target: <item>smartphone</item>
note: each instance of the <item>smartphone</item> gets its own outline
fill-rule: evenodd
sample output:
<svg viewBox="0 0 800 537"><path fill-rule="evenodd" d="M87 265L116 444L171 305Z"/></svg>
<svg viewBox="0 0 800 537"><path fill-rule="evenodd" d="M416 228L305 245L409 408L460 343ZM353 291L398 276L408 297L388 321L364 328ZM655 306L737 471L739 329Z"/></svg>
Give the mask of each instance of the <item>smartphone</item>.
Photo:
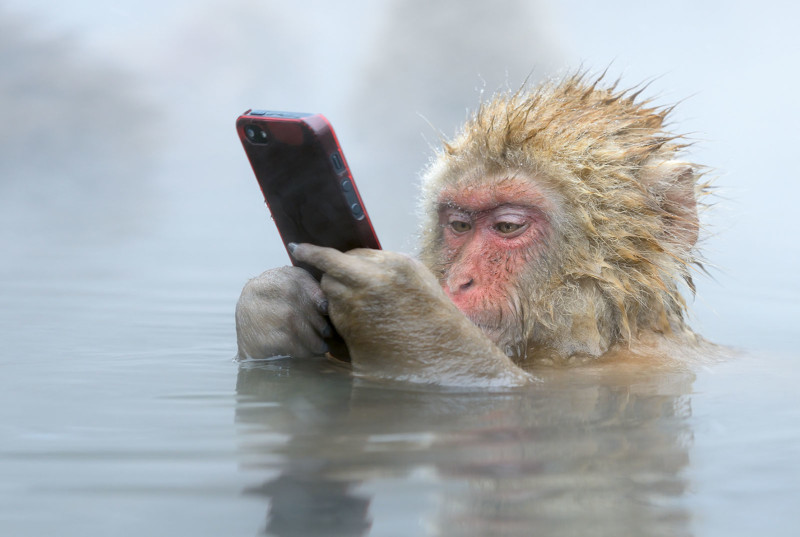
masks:
<svg viewBox="0 0 800 537"><path fill-rule="evenodd" d="M285 246L289 243L309 243L345 251L357 248L381 249L381 247L333 129L327 119L321 114L313 114L259 110L248 110L237 119L237 131L273 219ZM349 353L342 337L335 333L326 340L332 356L349 362ZM319 281L323 273L316 268L299 262L290 256L292 263L307 270Z"/></svg>
<svg viewBox="0 0 800 537"><path fill-rule="evenodd" d="M273 219L284 243L310 243L346 251L356 248L380 249L380 245L351 173L332 127L324 115L260 110L249 110L237 119L237 131ZM318 280L323 276L318 269L296 261L290 256L292 263L307 270Z"/></svg>

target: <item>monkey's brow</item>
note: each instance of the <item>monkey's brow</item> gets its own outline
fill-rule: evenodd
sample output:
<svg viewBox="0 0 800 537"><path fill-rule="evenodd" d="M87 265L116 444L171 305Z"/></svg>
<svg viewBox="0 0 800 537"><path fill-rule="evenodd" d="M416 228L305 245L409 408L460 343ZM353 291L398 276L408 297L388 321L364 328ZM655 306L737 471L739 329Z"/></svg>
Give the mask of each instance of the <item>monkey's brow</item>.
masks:
<svg viewBox="0 0 800 537"><path fill-rule="evenodd" d="M459 205L452 201L448 201L446 202L442 202L437 205L437 210L440 211L447 209L452 209L460 211L467 213L472 213L475 211L471 211Z"/></svg>
<svg viewBox="0 0 800 537"><path fill-rule="evenodd" d="M472 216L478 216L482 214L497 210L497 209L507 207L519 207L539 209L538 207L532 207L526 204L521 204L510 202L500 203L487 208L479 209L472 209L461 206L451 201L439 203L437 209L440 212L446 209L452 209L466 214Z"/></svg>

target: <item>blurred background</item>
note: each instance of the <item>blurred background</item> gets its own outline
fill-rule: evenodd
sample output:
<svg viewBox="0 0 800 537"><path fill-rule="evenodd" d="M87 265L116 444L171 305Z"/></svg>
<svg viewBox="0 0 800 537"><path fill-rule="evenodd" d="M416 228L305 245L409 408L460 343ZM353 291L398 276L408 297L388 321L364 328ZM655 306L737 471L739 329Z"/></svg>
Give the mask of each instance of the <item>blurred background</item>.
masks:
<svg viewBox="0 0 800 537"><path fill-rule="evenodd" d="M233 128L236 115L251 107L323 112L333 122L385 248L414 252L418 174L430 157L440 132L450 137L484 94L581 68L621 78L623 87L651 81L647 94L661 104L681 103L673 115L674 129L695 139L690 158L712 167L717 189L704 243L711 278L699 275L693 322L712 339L739 346L772 349L790 348L799 306L797 221L793 209L799 189L794 163L799 110L794 92L800 40L791 28L800 8L785 2L673 2L667 5L619 0L600 4L571 1L425 2L421 0L328 2L134 0L57 2L42 0L0 1L0 228L2 276L17 283L5 293L2 331L14 341L34 339L53 311L31 323L24 311L31 298L18 290L21 283L33 294L62 281L102 273L148 295L156 284L194 294L199 282L226 296L231 313L240 284L263 269L287 263Z"/></svg>
<svg viewBox="0 0 800 537"><path fill-rule="evenodd" d="M698 446L692 450L692 488L706 495L694 500L720 535L754 533L731 513L747 514L739 499L759 497L761 520L796 520L797 403L796 324L800 317L800 220L795 213L800 189L796 163L800 109L797 99L800 7L794 2L579 0L355 0L349 1L197 0L0 0L0 417L0 521L15 535L63 534L65 518L75 534L119 529L122 522L149 534L253 534L266 508L240 496L250 476L237 474L236 393L234 307L244 281L268 268L289 263L234 129L235 118L250 107L324 113L334 126L384 248L413 253L416 246L418 177L441 133L450 137L482 97L503 89L584 69L630 86L650 81L645 95L666 106L678 102L672 127L695 140L689 159L711 167L716 186L702 244L710 276L698 274L691 324L711 340L765 355L790 357L773 373L731 375L723 385L699 384L712 395L693 406ZM767 469L747 458L754 453L750 426L771 442L773 466ZM736 431L737 449L715 467L718 452L734 441L721 433ZM407 500L420 503L423 497L412 487ZM751 474L723 490L743 470ZM388 506L388 521L402 518Z"/></svg>

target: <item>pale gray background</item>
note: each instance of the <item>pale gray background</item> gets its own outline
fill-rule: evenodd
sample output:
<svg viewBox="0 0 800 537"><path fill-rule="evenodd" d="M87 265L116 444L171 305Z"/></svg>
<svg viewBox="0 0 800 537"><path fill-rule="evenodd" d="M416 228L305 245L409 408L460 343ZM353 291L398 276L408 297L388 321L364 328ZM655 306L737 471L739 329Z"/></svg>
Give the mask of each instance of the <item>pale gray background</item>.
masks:
<svg viewBox="0 0 800 537"><path fill-rule="evenodd" d="M698 276L699 293L694 305L695 324L713 339L747 347L793 349L794 322L798 317L798 242L796 150L798 39L795 24L800 8L789 2L498 2L254 2L157 1L67 2L8 0L1 5L4 47L0 113L3 164L2 193L5 251L15 251L57 239L94 252L133 233L188 235L202 251L188 254L187 271L195 260L208 258L238 276L229 289L265 268L286 263L231 125L237 114L250 106L324 112L335 125L385 248L414 251L416 175L431 155L427 143L437 141L433 126L449 135L479 99L479 92L516 85L531 72L533 78L568 72L580 66L598 72L609 66L610 79L622 76L623 86L653 80L647 94L664 104L682 101L674 116L675 130L691 133L698 142L691 157L714 168L718 190L704 248L714 280ZM70 178L54 173L24 183L12 172L33 167L65 170ZM35 145L32 134L56 135L59 143ZM62 219L78 227L66 234Z"/></svg>
<svg viewBox="0 0 800 537"><path fill-rule="evenodd" d="M126 0L86 1L0 0L0 499L0 533L12 535L254 535L264 526L268 503L245 493L283 465L280 423L240 424L237 417L249 403L237 393L233 309L243 282L264 269L288 263L234 129L236 116L251 107L323 112L334 124L384 247L413 253L415 247L417 174L430 157L437 130L450 136L485 92L583 68L621 78L623 87L651 80L647 94L663 105L682 101L673 116L674 128L697 139L690 158L712 167L718 190L708 220L704 249L712 278L698 274L692 324L713 341L744 348L752 357L699 371L681 426L687 466L676 476L689 485L654 504L656 516L678 505L698 535L797 535L800 425L796 333L800 311L797 147L798 9L796 2L492 1L280 1ZM406 479L381 479L381 466L364 488L372 493L373 535L414 535L457 479L432 474L405 453L418 470ZM312 398L274 402L319 426L330 417L315 410ZM256 458L268 468L262 471L242 463L252 428L268 439ZM635 439L636 415L619 429L600 428L597 439ZM556 433L568 433L572 413L542 406ZM613 440L598 456L616 457ZM674 426L667 414L654 425ZM548 458L553 468L569 459Z"/></svg>

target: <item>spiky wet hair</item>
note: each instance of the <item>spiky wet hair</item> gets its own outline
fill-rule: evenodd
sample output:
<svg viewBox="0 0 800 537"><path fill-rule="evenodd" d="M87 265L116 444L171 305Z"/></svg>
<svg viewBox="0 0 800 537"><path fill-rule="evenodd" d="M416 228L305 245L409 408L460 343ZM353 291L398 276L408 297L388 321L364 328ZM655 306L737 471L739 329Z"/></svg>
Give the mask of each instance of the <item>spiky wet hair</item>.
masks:
<svg viewBox="0 0 800 537"><path fill-rule="evenodd" d="M442 232L437 219L439 194L446 186L468 187L486 183L488 177L526 176L559 202L560 210L551 223L557 233L560 272L550 275L549 292L539 297L552 303L538 305L538 311L527 314L542 331L562 329L565 316L573 321L587 312L586 304L554 310L553 300L560 305L569 302L568 294L590 287L597 300L587 309L604 311L604 326L597 327L605 349L613 342L634 339L641 329L669 332L685 326L683 319L686 304L676 284L681 277L693 291L690 267L698 261L695 245L697 237L697 200L708 188L699 182L703 168L681 159L688 144L683 136L668 132L666 122L673 107L661 107L639 98L640 90L619 90L616 83L604 87L603 76L592 80L582 73L519 91L499 94L480 106L453 140L445 142L423 177L422 209L427 219L423 225L421 259L435 272L442 270L440 259Z"/></svg>

